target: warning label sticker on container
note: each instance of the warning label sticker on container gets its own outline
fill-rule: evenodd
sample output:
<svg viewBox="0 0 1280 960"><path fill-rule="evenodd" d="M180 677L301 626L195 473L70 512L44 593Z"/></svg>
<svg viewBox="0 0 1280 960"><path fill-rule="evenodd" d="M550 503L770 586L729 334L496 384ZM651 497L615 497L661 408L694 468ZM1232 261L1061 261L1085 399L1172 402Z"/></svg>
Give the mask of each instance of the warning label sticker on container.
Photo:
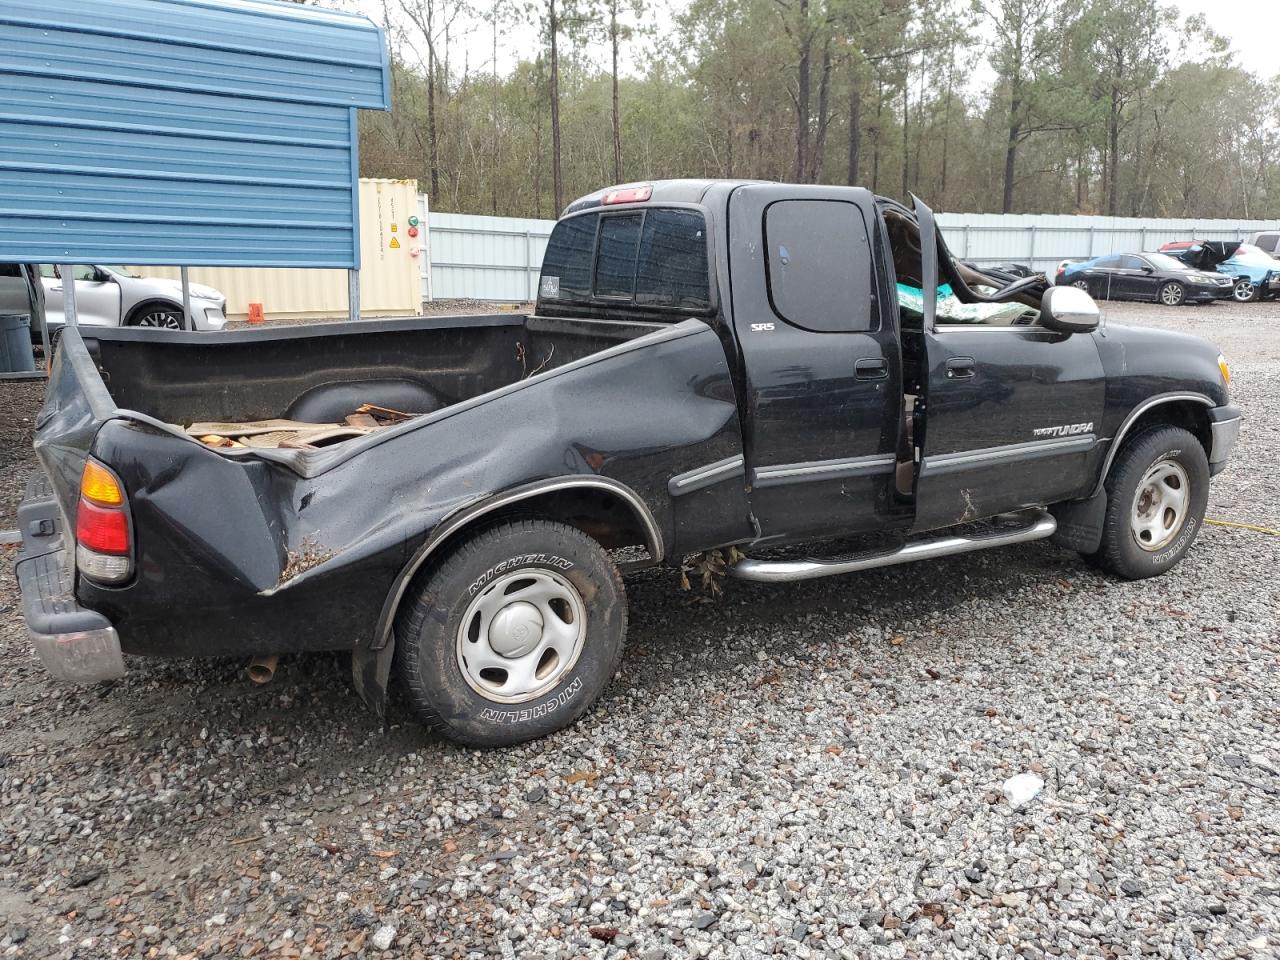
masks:
<svg viewBox="0 0 1280 960"><path fill-rule="evenodd" d="M399 249L400 245L398 239L393 236L389 245L390 249Z"/></svg>

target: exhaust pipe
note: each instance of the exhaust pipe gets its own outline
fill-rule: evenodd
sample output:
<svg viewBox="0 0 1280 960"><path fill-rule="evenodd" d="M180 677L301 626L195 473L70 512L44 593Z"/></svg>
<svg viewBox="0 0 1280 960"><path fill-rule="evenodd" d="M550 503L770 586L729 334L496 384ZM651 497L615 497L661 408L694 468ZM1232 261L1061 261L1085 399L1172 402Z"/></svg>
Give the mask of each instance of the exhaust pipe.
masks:
<svg viewBox="0 0 1280 960"><path fill-rule="evenodd" d="M249 678L254 685L262 686L271 682L277 669L279 658L278 653L267 656L259 656L252 659L247 668Z"/></svg>

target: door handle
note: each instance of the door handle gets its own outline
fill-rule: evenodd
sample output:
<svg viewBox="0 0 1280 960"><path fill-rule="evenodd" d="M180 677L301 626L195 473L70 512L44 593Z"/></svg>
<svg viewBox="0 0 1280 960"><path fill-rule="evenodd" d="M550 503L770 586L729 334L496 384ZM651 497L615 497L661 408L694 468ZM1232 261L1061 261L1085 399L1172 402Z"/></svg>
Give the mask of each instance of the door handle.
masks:
<svg viewBox="0 0 1280 960"><path fill-rule="evenodd" d="M946 360L946 376L950 379L961 379L974 377L976 372L976 363L973 357L954 357Z"/></svg>
<svg viewBox="0 0 1280 960"><path fill-rule="evenodd" d="M884 358L865 358L855 361L855 379L860 380L876 380L888 378L888 364Z"/></svg>

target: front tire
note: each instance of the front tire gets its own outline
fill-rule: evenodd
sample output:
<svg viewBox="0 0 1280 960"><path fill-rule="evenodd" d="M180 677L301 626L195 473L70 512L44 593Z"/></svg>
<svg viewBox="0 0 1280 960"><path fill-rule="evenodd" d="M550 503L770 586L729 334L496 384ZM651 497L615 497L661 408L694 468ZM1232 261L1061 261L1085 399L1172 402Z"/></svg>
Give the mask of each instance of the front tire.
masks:
<svg viewBox="0 0 1280 960"><path fill-rule="evenodd" d="M1239 278L1233 287L1232 296L1235 301L1239 303L1248 303L1255 302L1261 298L1261 292L1256 284L1247 278Z"/></svg>
<svg viewBox="0 0 1280 960"><path fill-rule="evenodd" d="M182 330L182 313L180 309L160 303L145 304L136 310L129 319L127 326L176 330Z"/></svg>
<svg viewBox="0 0 1280 960"><path fill-rule="evenodd" d="M1185 289L1181 283L1175 281L1171 281L1166 283L1160 288L1158 297L1160 302L1167 306L1178 306L1183 304L1185 300Z"/></svg>
<svg viewBox="0 0 1280 960"><path fill-rule="evenodd" d="M541 737L572 724L600 695L620 664L626 629L625 591L618 570L600 544L575 528L549 520L527 519L505 522L477 532L432 569L402 609L396 623L396 668L414 712L427 726L464 745L480 747L506 746Z"/></svg>
<svg viewBox="0 0 1280 960"><path fill-rule="evenodd" d="M1108 501L1100 550L1088 558L1096 566L1123 579L1136 580L1163 574L1182 560L1202 526L1206 510L1210 475L1205 451L1195 436L1180 427L1164 426L1153 428L1128 441L1119 453L1105 483Z"/></svg>

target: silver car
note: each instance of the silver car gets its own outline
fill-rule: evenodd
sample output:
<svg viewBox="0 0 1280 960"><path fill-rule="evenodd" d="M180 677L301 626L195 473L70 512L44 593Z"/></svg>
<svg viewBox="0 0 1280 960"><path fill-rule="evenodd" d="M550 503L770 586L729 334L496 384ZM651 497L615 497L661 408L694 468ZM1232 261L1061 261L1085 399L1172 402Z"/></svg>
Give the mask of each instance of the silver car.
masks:
<svg viewBox="0 0 1280 960"><path fill-rule="evenodd" d="M180 280L140 276L121 266L95 266L75 266L76 302L79 323L83 325L159 327L181 330L183 306ZM192 329L206 331L222 330L226 323L225 308L226 298L216 289L192 282L190 286ZM57 267L45 264L40 267L46 302L46 315L51 329L64 324L63 284Z"/></svg>

